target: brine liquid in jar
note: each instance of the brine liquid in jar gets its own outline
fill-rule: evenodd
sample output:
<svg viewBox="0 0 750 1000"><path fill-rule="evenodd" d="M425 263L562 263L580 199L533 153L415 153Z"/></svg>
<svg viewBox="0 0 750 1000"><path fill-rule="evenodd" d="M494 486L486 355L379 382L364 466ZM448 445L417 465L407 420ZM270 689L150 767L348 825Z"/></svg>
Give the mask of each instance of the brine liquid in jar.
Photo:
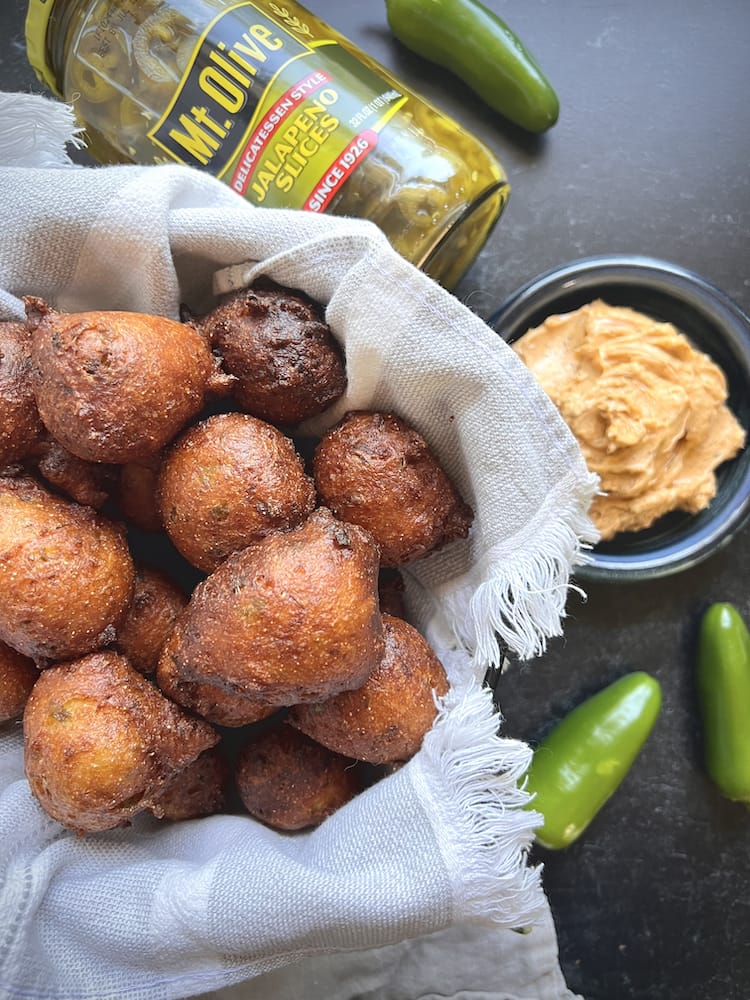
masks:
<svg viewBox="0 0 750 1000"><path fill-rule="evenodd" d="M73 106L88 134L90 155L103 162L182 163L210 172L256 206L293 208L370 219L382 229L396 250L449 288L454 286L480 250L507 202L509 187L500 163L484 144L412 91L327 25L294 2L202 0L31 0L27 28L30 60L42 78Z"/></svg>

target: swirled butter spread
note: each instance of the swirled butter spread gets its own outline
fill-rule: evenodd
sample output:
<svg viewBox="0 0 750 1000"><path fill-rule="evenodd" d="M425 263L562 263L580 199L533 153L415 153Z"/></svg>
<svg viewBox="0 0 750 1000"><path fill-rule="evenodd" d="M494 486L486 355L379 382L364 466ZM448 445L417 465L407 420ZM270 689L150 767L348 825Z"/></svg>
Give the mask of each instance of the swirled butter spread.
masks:
<svg viewBox="0 0 750 1000"><path fill-rule="evenodd" d="M727 405L727 385L723 371L671 324L658 322L630 308L609 306L599 299L571 313L551 316L543 324L526 332L514 348L552 400L577 439L590 470L599 475L602 494L594 499L590 514L604 541L620 532L644 529L667 512L678 510L694 513L706 507L716 494L716 468L744 448L745 432Z"/></svg>

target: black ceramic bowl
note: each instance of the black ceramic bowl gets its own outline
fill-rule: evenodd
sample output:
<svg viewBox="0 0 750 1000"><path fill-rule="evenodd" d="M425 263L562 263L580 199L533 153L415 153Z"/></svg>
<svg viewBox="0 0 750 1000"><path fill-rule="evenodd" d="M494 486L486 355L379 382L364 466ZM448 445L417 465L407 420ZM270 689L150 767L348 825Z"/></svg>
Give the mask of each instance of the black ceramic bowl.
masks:
<svg viewBox="0 0 750 1000"><path fill-rule="evenodd" d="M509 343L553 314L569 312L599 297L612 306L629 306L657 320L671 322L688 337L695 346L713 358L725 373L729 387L729 406L744 428L750 432L750 320L724 293L699 276L667 262L640 256L605 256L580 259L535 278L513 295L489 320L490 325ZM740 455L717 469L718 493L707 509L695 515L673 511L645 530L623 534L594 548L590 563L579 568L575 575L588 579L622 582L663 577L696 565L730 541L750 513L750 447L746 447Z"/></svg>

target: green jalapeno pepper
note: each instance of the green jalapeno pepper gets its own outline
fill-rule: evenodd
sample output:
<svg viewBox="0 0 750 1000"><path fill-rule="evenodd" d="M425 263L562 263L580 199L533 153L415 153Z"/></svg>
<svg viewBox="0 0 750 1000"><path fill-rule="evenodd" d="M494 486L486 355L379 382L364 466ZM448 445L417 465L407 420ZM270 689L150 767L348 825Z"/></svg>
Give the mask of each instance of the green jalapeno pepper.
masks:
<svg viewBox="0 0 750 1000"><path fill-rule="evenodd" d="M487 105L518 125L533 132L542 132L556 123L559 112L558 97L536 61L513 32L502 20L476 0L386 0L387 19L393 35L411 51L451 71L476 92Z"/></svg>
<svg viewBox="0 0 750 1000"><path fill-rule="evenodd" d="M536 832L536 841L546 848L559 849L567 847L582 833L621 783L650 733L660 711L662 691L657 680L644 672L634 672L624 676L579 705L554 728L535 750L527 776L526 789L535 796L529 807L541 813L544 818L543 824Z"/></svg>
<svg viewBox="0 0 750 1000"><path fill-rule="evenodd" d="M703 725L705 763L709 775L721 793L730 800L750 803L750 635L743 619L735 607L727 602L710 605L701 620L698 643L696 674L698 694Z"/></svg>

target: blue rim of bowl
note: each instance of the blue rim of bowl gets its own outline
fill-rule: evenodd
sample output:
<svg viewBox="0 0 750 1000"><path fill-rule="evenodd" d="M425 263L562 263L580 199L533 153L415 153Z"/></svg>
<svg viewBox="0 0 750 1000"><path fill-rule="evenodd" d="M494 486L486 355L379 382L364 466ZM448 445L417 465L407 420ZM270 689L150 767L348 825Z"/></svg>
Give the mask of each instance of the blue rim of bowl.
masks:
<svg viewBox="0 0 750 1000"><path fill-rule="evenodd" d="M542 273L521 287L489 318L488 323L509 344L552 314L568 312L598 297L613 305L629 305L660 320L672 322L690 338L696 329L706 332L716 331L716 336L697 345L715 358L724 370L730 384L730 405L744 400L750 407L750 319L724 292L698 274L666 261L644 255L608 255L582 258ZM670 514L645 531L621 536L615 543L596 545L586 557L590 560L575 567L575 575L585 580L617 582L637 581L664 577L698 565L729 543L750 516L750 445L742 454L718 470L721 481L717 496L707 510L696 515ZM750 429L747 412L741 421L749 433ZM722 492L721 483L730 481L731 489Z"/></svg>

